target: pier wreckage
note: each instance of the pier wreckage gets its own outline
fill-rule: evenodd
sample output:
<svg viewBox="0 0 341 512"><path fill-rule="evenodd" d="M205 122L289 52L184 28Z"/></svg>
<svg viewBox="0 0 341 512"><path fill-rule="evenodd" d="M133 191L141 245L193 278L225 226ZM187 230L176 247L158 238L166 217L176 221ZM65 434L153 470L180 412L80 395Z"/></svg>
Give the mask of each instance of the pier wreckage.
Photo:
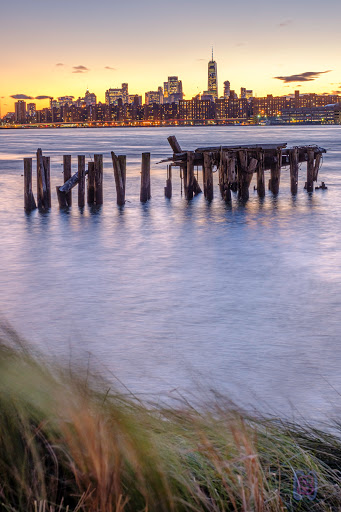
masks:
<svg viewBox="0 0 341 512"><path fill-rule="evenodd" d="M321 166L323 153L327 153L325 149L317 146L297 146L288 148L286 143L276 144L240 145L205 147L200 147L193 151L183 151L175 136L169 136L168 141L173 151L173 156L163 161L168 163L167 170L167 180L165 190L165 195L170 198L172 194L172 167L180 167L180 174L184 187L184 195L189 200L202 191L195 175L195 167L202 167L204 195L209 200L213 200L213 172L218 170L220 192L223 198L227 201L231 200L231 191L238 192L240 199L245 200L249 199L249 189L254 173L257 179L256 189L259 196L264 198L265 192L265 171L270 171L270 177L267 188L274 194L278 194L282 167L290 167L291 194L297 194L299 164L307 162L307 178L305 187L308 192L312 192Z"/></svg>

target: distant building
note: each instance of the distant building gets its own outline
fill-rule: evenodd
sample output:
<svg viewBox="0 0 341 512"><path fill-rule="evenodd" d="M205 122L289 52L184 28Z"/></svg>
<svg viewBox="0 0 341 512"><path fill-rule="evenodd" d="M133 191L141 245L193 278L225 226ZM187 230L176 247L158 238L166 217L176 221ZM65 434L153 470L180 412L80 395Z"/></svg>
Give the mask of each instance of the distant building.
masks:
<svg viewBox="0 0 341 512"><path fill-rule="evenodd" d="M142 96L138 95L129 95L128 98L128 102L129 104L136 103L139 105L142 105Z"/></svg>
<svg viewBox="0 0 341 512"><path fill-rule="evenodd" d="M212 50L212 59L208 64L208 93L212 95L214 99L215 98L218 98L218 94L217 73L217 63L214 61L213 56L213 48Z"/></svg>
<svg viewBox="0 0 341 512"><path fill-rule="evenodd" d="M74 100L74 96L66 96L62 97L58 97L58 102L59 106L64 106L68 105L70 106L72 105Z"/></svg>
<svg viewBox="0 0 341 512"><path fill-rule="evenodd" d="M230 97L230 81L225 81L224 84L224 98L227 99Z"/></svg>
<svg viewBox="0 0 341 512"><path fill-rule="evenodd" d="M240 94L240 98L246 98L246 88L243 88L242 86Z"/></svg>
<svg viewBox="0 0 341 512"><path fill-rule="evenodd" d="M16 102L15 103L15 121L18 123L25 123L26 121L26 103L24 100L20 100Z"/></svg>
<svg viewBox="0 0 341 512"><path fill-rule="evenodd" d="M123 83L121 88L117 88L115 89L111 88L106 91L105 96L105 101L106 105L118 105L118 100L122 100L123 104L128 103L129 101L128 85L127 83Z"/></svg>
<svg viewBox="0 0 341 512"><path fill-rule="evenodd" d="M84 101L87 107L88 106L95 106L97 102L97 98L95 94L94 93L90 93L88 89L87 89L84 97Z"/></svg>
<svg viewBox="0 0 341 512"><path fill-rule="evenodd" d="M156 91L150 91L145 93L145 104L148 105L157 104L161 104L161 97L160 90Z"/></svg>
<svg viewBox="0 0 341 512"><path fill-rule="evenodd" d="M163 102L165 103L169 103L178 102L183 99L183 96L182 81L178 79L178 76L169 76L167 82L164 82L164 87L163 94L164 98Z"/></svg>
<svg viewBox="0 0 341 512"><path fill-rule="evenodd" d="M215 115L214 108L214 104L209 100L200 100L195 98L191 100L181 100L179 103L179 119L182 121L187 120L194 121L198 121L214 119Z"/></svg>
<svg viewBox="0 0 341 512"><path fill-rule="evenodd" d="M36 104L34 103L29 103L27 106L27 116L31 118L32 118L36 117Z"/></svg>
<svg viewBox="0 0 341 512"><path fill-rule="evenodd" d="M246 99L249 100L253 97L253 90L246 90Z"/></svg>

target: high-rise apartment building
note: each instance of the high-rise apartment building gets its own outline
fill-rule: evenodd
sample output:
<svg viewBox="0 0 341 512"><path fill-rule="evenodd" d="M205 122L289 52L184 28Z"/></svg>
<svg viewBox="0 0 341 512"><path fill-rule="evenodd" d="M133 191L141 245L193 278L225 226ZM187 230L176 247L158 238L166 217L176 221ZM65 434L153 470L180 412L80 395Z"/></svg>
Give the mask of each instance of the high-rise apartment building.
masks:
<svg viewBox="0 0 341 512"><path fill-rule="evenodd" d="M161 103L162 95L161 97L162 90L160 87L158 91L149 91L145 93L145 104L148 105L157 104L161 104L162 102ZM160 94L160 89L161 89L161 93Z"/></svg>
<svg viewBox="0 0 341 512"><path fill-rule="evenodd" d="M218 93L217 72L217 64L213 57L213 47L212 50L212 58L210 62L209 60L208 67L208 89L207 93L211 95L214 99L218 98Z"/></svg>
<svg viewBox="0 0 341 512"><path fill-rule="evenodd" d="M224 98L227 99L230 97L230 81L225 81L224 84Z"/></svg>
<svg viewBox="0 0 341 512"><path fill-rule="evenodd" d="M34 103L31 103L27 104L27 116L31 118L34 118L36 115L36 104Z"/></svg>
<svg viewBox="0 0 341 512"><path fill-rule="evenodd" d="M164 97L164 103L169 103L178 102L183 99L183 96L182 81L178 79L178 76L169 76L167 82L164 82L164 89L163 93Z"/></svg>
<svg viewBox="0 0 341 512"><path fill-rule="evenodd" d="M97 102L97 98L95 94L94 93L90 93L88 89L87 89L85 93L84 100L86 106L95 106Z"/></svg>
<svg viewBox="0 0 341 512"><path fill-rule="evenodd" d="M16 102L15 103L15 121L19 123L25 123L26 121L26 103L24 100L20 100Z"/></svg>
<svg viewBox="0 0 341 512"><path fill-rule="evenodd" d="M240 98L245 99L246 97L246 88L243 88L242 86L240 94Z"/></svg>
<svg viewBox="0 0 341 512"><path fill-rule="evenodd" d="M128 103L129 103L128 83L123 83L121 88L111 88L106 91L105 96L105 101L106 105L116 105L118 104L118 100L122 100L123 104Z"/></svg>

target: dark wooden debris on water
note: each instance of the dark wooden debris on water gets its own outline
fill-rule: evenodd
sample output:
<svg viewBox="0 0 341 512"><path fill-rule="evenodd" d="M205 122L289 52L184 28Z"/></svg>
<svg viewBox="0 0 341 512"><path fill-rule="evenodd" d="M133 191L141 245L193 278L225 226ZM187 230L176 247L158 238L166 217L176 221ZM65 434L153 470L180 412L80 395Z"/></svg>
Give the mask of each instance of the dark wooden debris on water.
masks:
<svg viewBox="0 0 341 512"><path fill-rule="evenodd" d="M249 189L254 173L257 177L257 192L260 197L265 197L265 171L270 171L270 176L268 188L276 196L279 192L282 167L290 166L290 178L292 195L297 193L299 164L307 162L307 180L306 187L309 192L313 192L313 182L317 180L323 154L326 150L317 146L298 146L288 149L286 143L275 144L241 145L202 147L198 148L194 151L183 151L175 136L169 136L168 141L173 151L173 156L163 161L179 167L184 181L184 194L187 199L192 199L195 186L193 182L194 170L194 166L201 166L204 192L205 196L209 201L213 199L213 173L218 170L220 193L225 201L231 201L231 191L237 192L241 200L247 200L249 196ZM167 171L167 184L169 177L169 171Z"/></svg>
<svg viewBox="0 0 341 512"><path fill-rule="evenodd" d="M141 178L140 201L143 202L147 202L150 198L151 200L151 193L150 170L150 153L143 153L142 155L141 174Z"/></svg>

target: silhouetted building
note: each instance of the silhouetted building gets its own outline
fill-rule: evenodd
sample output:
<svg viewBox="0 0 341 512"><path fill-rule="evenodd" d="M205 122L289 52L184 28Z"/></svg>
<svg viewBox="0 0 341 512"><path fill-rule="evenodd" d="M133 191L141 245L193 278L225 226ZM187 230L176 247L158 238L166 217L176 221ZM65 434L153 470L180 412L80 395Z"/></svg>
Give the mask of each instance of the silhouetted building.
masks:
<svg viewBox="0 0 341 512"><path fill-rule="evenodd" d="M230 81L225 81L224 84L224 98L227 98L227 100L230 96Z"/></svg>
<svg viewBox="0 0 341 512"><path fill-rule="evenodd" d="M15 121L18 123L25 123L26 121L26 103L24 100L20 100L16 102L15 103Z"/></svg>

